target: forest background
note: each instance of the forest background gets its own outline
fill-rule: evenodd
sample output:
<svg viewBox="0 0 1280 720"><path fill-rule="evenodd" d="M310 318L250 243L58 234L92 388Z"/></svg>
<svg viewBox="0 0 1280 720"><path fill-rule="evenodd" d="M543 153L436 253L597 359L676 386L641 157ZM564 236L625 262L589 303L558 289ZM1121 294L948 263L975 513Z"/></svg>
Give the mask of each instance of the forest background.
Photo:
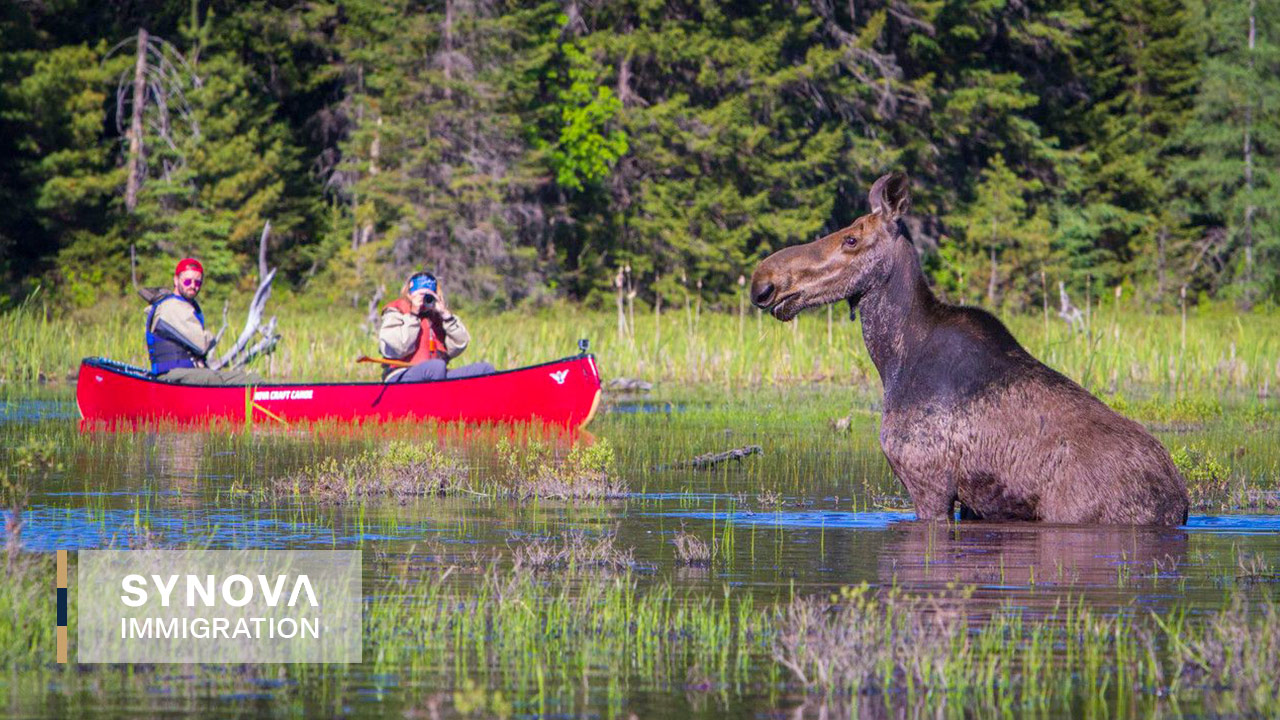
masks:
<svg viewBox="0 0 1280 720"><path fill-rule="evenodd" d="M878 174L903 169L913 179L914 205L908 224L937 292L950 301L980 303L1010 314L1059 303L1058 282L1073 296L1120 291L1149 309L1216 300L1247 310L1280 300L1280 0L820 0L773 2L308 0L304 2L0 0L0 308L17 306L39 289L59 307L82 308L130 292L130 248L144 284L165 283L176 257L200 256L212 283L248 293L257 282L259 236L270 220L269 256L286 296L361 308L381 290L393 296L406 270L429 268L467 305L498 310L563 299L611 307L619 283L642 304L677 295L731 310L740 306L742 279L767 252L838 229L865 211L865 192Z"/></svg>

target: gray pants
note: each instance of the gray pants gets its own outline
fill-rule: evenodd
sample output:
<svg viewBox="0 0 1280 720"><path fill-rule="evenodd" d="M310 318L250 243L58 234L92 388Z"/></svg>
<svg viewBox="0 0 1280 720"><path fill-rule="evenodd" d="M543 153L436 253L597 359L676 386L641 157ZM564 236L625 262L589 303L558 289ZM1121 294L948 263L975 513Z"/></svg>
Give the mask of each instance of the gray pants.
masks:
<svg viewBox="0 0 1280 720"><path fill-rule="evenodd" d="M418 382L471 377L489 374L495 372L495 368L487 362L478 362L451 369L446 369L446 363L439 359L433 359L411 366L397 376L389 378L389 382Z"/></svg>
<svg viewBox="0 0 1280 720"><path fill-rule="evenodd" d="M214 370L207 368L175 368L159 376L161 380L177 384L205 386L223 386L256 385L264 383L263 378L258 374L238 369L232 370Z"/></svg>

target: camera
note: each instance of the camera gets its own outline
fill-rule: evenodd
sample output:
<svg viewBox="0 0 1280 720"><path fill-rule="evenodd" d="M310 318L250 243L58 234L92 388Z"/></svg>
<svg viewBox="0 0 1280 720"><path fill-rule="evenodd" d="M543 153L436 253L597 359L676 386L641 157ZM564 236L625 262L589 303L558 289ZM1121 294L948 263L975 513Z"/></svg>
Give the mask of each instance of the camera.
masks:
<svg viewBox="0 0 1280 720"><path fill-rule="evenodd" d="M408 285L409 292L414 293L427 290L427 294L423 297L421 307L423 311L434 308L437 298L435 294L439 288L435 276L430 273L422 272L414 274L409 280Z"/></svg>

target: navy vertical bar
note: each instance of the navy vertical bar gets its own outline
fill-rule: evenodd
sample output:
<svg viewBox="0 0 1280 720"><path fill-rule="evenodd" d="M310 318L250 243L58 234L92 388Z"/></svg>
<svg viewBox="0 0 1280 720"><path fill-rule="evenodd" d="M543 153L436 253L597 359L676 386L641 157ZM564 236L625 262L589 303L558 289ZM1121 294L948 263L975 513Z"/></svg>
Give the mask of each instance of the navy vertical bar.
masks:
<svg viewBox="0 0 1280 720"><path fill-rule="evenodd" d="M66 627L68 620L68 592L67 588L57 588L57 625L61 627Z"/></svg>

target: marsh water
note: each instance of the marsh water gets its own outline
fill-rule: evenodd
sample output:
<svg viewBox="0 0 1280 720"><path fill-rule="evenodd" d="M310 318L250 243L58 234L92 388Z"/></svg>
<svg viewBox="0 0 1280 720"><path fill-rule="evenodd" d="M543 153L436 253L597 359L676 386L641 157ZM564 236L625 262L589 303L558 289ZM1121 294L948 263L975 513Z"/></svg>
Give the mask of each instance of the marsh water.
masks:
<svg viewBox="0 0 1280 720"><path fill-rule="evenodd" d="M46 466L21 512L20 542L24 550L140 547L358 548L364 551L366 586L372 593L406 567L425 574L508 554L523 543L572 535L613 537L616 547L633 550L633 571L641 586L664 584L693 595L747 594L761 606L806 594L828 594L860 583L949 598L975 617L1012 606L1034 616L1069 603L1083 603L1111 614L1139 614L1176 607L1205 612L1221 607L1228 590L1239 588L1255 597L1276 597L1273 568L1280 560L1280 514L1274 514L1280 459L1276 425L1237 417L1229 407L1214 418L1150 425L1169 448L1190 447L1228 464L1232 477L1221 499L1200 502L1185 527L1164 529L975 524L940 526L918 523L878 449L875 398L844 388L818 387L700 396L672 392L609 397L589 431L612 444L630 491L624 499L604 501L517 500L456 496L336 503L300 497L265 503L253 489L329 457L346 457L392 436L456 447L478 474L486 473L485 453L462 434L421 433L413 427L181 428L156 426L111 430L81 428L69 390L44 390L13 394L0 403L0 434L8 447L43 442ZM599 666L572 701L538 705L510 691L511 716L782 716L821 713L780 678L761 674L731 688L634 676L620 682ZM163 676L74 701L60 696L56 684L10 684L10 708L19 714L59 713L73 706L114 715L194 710L210 715L303 714L290 683L267 679L229 692L194 693L183 676ZM451 716L468 712L453 673L407 679L353 667L341 675L341 703L323 714ZM692 566L677 557L672 538L683 531L715 547L707 566ZM755 445L763 452L696 470L685 462L698 455ZM1263 582L1240 583L1250 573Z"/></svg>

